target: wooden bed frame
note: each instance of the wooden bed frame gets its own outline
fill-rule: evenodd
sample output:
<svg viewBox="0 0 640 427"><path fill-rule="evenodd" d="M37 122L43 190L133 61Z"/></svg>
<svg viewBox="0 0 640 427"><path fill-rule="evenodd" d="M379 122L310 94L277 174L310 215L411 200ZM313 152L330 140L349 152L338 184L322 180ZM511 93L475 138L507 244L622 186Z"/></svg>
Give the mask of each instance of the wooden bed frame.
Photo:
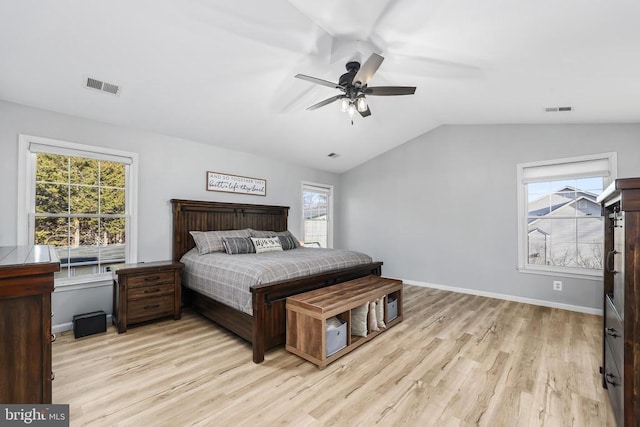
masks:
<svg viewBox="0 0 640 427"><path fill-rule="evenodd" d="M259 363L263 362L265 350L284 344L286 336L285 313L285 301L288 296L369 275L381 275L382 262L374 262L367 264L301 278L254 286L251 288L252 296L253 316L237 310L187 288L184 289L186 298L197 312L235 333L251 343L253 348L253 362ZM196 244L188 232L195 231L229 230L249 228L260 230L287 231L288 207L278 206L227 203L172 199L173 211L173 235L172 258L177 261Z"/></svg>

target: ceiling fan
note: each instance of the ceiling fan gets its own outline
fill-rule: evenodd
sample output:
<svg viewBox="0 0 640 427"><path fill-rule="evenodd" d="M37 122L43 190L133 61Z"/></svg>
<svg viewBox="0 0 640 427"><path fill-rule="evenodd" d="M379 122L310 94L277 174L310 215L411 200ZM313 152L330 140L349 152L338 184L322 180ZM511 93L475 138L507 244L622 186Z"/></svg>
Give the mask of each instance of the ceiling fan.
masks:
<svg viewBox="0 0 640 427"><path fill-rule="evenodd" d="M335 83L325 80L301 74L298 74L294 77L313 83L341 90L343 93L324 100L307 108L307 110L314 110L339 100L341 100L341 111L349 113L353 125L353 117L357 110L362 117L367 117L371 115L370 109L366 101L366 95L377 96L386 96L411 95L415 93L417 87L401 86L386 86L370 87L367 85L385 58L377 54L373 53L362 65L358 62L352 61L346 64L347 73L340 76L339 83Z"/></svg>

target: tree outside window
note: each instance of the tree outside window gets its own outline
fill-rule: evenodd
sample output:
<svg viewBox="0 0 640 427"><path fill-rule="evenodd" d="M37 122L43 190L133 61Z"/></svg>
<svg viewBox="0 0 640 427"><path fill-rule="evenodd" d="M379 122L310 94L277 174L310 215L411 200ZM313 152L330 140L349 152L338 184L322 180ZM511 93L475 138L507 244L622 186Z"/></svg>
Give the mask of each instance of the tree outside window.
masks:
<svg viewBox="0 0 640 427"><path fill-rule="evenodd" d="M54 245L61 262L61 271L57 277L67 277L106 272L109 265L125 262L126 246L126 212L125 208L126 192L126 165L123 163L48 153L36 153L35 207L34 222L34 244Z"/></svg>

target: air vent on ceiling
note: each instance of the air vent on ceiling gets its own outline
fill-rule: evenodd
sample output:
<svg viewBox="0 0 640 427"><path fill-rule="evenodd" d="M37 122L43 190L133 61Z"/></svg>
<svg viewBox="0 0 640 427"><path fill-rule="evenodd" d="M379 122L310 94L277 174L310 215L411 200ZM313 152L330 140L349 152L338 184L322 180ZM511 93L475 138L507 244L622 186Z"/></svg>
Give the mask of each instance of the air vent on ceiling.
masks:
<svg viewBox="0 0 640 427"><path fill-rule="evenodd" d="M87 76L86 81L86 87L88 88L97 90L115 95L118 95L120 91L120 87L114 84L104 82Z"/></svg>
<svg viewBox="0 0 640 427"><path fill-rule="evenodd" d="M572 111L572 107L571 106L567 106L565 107L549 107L545 108L545 111L548 112L568 112Z"/></svg>

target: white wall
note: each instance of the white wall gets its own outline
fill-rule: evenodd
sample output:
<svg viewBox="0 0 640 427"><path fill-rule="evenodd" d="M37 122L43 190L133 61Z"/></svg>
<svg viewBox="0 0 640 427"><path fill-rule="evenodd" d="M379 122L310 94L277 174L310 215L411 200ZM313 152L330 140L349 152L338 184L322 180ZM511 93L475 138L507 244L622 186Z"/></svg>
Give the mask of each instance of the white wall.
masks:
<svg viewBox="0 0 640 427"><path fill-rule="evenodd" d="M339 179L338 175L287 164L276 160L149 132L131 129L0 101L0 199L3 205L0 211L0 246L17 244L17 229L18 133L26 134L135 152L139 153L138 220L138 262L171 259L171 206L168 200L175 198L289 206L289 229L297 236L302 235L301 181L308 181L336 185ZM267 179L267 197L211 192L205 190L205 175L208 170ZM103 309L107 295L101 289L86 289L74 296L75 291L65 292L64 296L54 294L54 324L69 322L73 314ZM216 135L212 135L211 140L215 143ZM106 305L110 306L110 293Z"/></svg>
<svg viewBox="0 0 640 427"><path fill-rule="evenodd" d="M559 305L566 304L594 312L602 307L602 287L599 281L574 279L521 273L517 271L517 245L516 164L526 162L614 151L618 152L618 177L640 176L640 125L485 125L481 126L442 126L341 175L341 191L336 207L341 226L336 230L337 247L357 247L384 262L383 274L413 282L461 288L480 294L500 294L516 300L532 299ZM563 292L552 291L552 280L563 280Z"/></svg>

